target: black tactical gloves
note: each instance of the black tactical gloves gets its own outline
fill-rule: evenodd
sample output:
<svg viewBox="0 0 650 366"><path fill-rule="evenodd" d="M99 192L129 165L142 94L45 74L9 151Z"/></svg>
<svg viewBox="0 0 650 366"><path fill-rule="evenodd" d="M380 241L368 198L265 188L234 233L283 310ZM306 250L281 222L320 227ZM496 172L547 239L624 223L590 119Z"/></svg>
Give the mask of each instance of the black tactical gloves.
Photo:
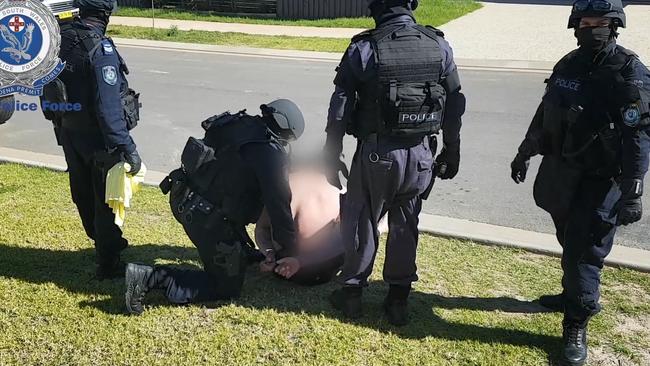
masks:
<svg viewBox="0 0 650 366"><path fill-rule="evenodd" d="M631 180L623 180L620 185L622 193L621 197L614 207L614 212L617 216L617 225L628 225L639 221L642 217L642 202L641 198L643 191L643 183L641 180L633 179Z"/></svg>
<svg viewBox="0 0 650 366"><path fill-rule="evenodd" d="M138 150L133 150L133 152L129 153L124 152L123 154L122 152L123 160L130 165L130 169L127 173L131 175L136 175L140 170L142 166L142 161L137 151Z"/></svg>
<svg viewBox="0 0 650 366"><path fill-rule="evenodd" d="M520 153L518 153L515 158L511 164L511 177L515 183L519 184L525 181L528 168L529 168L529 158L525 156Z"/></svg>
<svg viewBox="0 0 650 366"><path fill-rule="evenodd" d="M451 149L445 146L440 153L436 158L436 164L435 175L443 180L452 179L456 176L459 170L460 158L460 153L459 148L455 148Z"/></svg>
<svg viewBox="0 0 650 366"><path fill-rule="evenodd" d="M342 173L344 178L347 180L349 177L349 172L347 167L343 161L341 160L340 156L330 155L326 154L326 176L328 181L332 186L336 187L340 190L342 186L339 173Z"/></svg>
<svg viewBox="0 0 650 366"><path fill-rule="evenodd" d="M323 152L324 160L325 160L326 176L329 183L340 190L342 186L339 173L342 173L346 181L349 177L349 172L347 167L343 161L341 160L343 147L341 139L334 138L328 134Z"/></svg>

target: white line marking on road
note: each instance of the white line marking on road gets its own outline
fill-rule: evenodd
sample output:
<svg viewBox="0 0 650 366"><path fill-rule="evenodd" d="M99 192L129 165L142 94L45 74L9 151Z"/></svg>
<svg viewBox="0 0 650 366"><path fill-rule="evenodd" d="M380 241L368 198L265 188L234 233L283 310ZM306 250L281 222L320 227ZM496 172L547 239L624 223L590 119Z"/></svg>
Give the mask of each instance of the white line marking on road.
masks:
<svg viewBox="0 0 650 366"><path fill-rule="evenodd" d="M157 74L169 74L169 72L165 71L155 70L151 69L153 70L145 70L145 72L147 72Z"/></svg>

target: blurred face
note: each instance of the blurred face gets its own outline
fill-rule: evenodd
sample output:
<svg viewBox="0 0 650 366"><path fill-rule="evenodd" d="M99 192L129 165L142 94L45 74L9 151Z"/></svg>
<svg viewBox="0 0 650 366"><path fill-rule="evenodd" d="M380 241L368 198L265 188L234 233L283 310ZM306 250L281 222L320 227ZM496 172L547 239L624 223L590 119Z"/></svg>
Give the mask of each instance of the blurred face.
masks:
<svg viewBox="0 0 650 366"><path fill-rule="evenodd" d="M600 27L609 27L610 23L610 19L609 18L599 17L582 17L579 24L579 29L587 28Z"/></svg>

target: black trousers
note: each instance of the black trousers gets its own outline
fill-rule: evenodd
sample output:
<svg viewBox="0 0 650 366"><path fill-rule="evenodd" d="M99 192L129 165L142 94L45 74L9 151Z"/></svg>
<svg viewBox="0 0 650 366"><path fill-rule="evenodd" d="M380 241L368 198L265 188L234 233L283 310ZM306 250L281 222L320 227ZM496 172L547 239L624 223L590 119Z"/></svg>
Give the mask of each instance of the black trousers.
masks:
<svg viewBox="0 0 650 366"><path fill-rule="evenodd" d="M563 249L562 262L563 275L562 283L567 302L565 309L565 321L585 322L600 311L600 276L606 256L611 252L614 243L616 216L612 210L622 194L614 179L590 177L578 174L553 157L544 157L535 185L535 192L538 203L547 203L544 208L550 212L555 225L557 238ZM555 188L559 192L552 192ZM562 187L567 188L561 192Z"/></svg>
<svg viewBox="0 0 650 366"><path fill-rule="evenodd" d="M60 134L60 138L68 168L70 188L73 201L77 207L83 226L88 237L95 242L97 264L110 263L119 257L120 252L128 246L128 242L122 236L122 231L114 222L114 214L105 201L105 174L97 165L95 161L96 154L104 150L103 138L99 132L87 131L76 131L63 128Z"/></svg>
<svg viewBox="0 0 650 366"><path fill-rule="evenodd" d="M345 252L345 261L338 280L347 286L367 286L367 280L371 274L379 245L378 223L383 214L388 214L389 229L383 273L384 281L392 285L408 286L417 279L416 255L419 235L418 226L423 194L427 189L432 179L433 154L428 139L413 139L409 142L398 138L370 138L359 142L351 167L348 190L342 201L341 214L341 229Z"/></svg>
<svg viewBox="0 0 650 366"><path fill-rule="evenodd" d="M203 270L185 269L168 266L160 266L154 267L154 272L148 283L149 288L164 290L167 298L170 302L177 304L183 304L230 299L239 297L244 281L247 262L247 257L243 247L244 243L227 224L217 223L212 227L206 228L198 222L194 224L184 224L185 231L198 250L200 258L203 264Z"/></svg>

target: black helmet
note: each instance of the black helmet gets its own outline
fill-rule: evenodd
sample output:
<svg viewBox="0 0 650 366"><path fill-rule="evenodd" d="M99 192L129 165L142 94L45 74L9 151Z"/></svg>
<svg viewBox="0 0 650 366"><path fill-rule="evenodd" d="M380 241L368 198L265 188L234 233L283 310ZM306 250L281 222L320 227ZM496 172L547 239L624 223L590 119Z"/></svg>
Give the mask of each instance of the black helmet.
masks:
<svg viewBox="0 0 650 366"><path fill-rule="evenodd" d="M279 99L270 103L262 105L261 108L263 116L272 118L272 121L269 126L272 131L281 138L290 141L298 139L303 134L305 127L305 123L303 115L298 106L292 101L285 99Z"/></svg>
<svg viewBox="0 0 650 366"><path fill-rule="evenodd" d="M626 17L624 11L623 5L621 0L578 0L574 2L571 14L569 19L568 28L578 28L581 18L586 17L603 17L612 19L613 24L618 27L625 28L626 24Z"/></svg>
<svg viewBox="0 0 650 366"><path fill-rule="evenodd" d="M117 8L117 0L73 0L73 6L82 10L101 11L109 13L113 13Z"/></svg>
<svg viewBox="0 0 650 366"><path fill-rule="evenodd" d="M368 0L368 6L369 8L373 6L373 5L377 3L381 3L385 6L390 6L391 4L395 4L402 3L405 7L409 7L412 10L416 10L419 4L419 0Z"/></svg>

